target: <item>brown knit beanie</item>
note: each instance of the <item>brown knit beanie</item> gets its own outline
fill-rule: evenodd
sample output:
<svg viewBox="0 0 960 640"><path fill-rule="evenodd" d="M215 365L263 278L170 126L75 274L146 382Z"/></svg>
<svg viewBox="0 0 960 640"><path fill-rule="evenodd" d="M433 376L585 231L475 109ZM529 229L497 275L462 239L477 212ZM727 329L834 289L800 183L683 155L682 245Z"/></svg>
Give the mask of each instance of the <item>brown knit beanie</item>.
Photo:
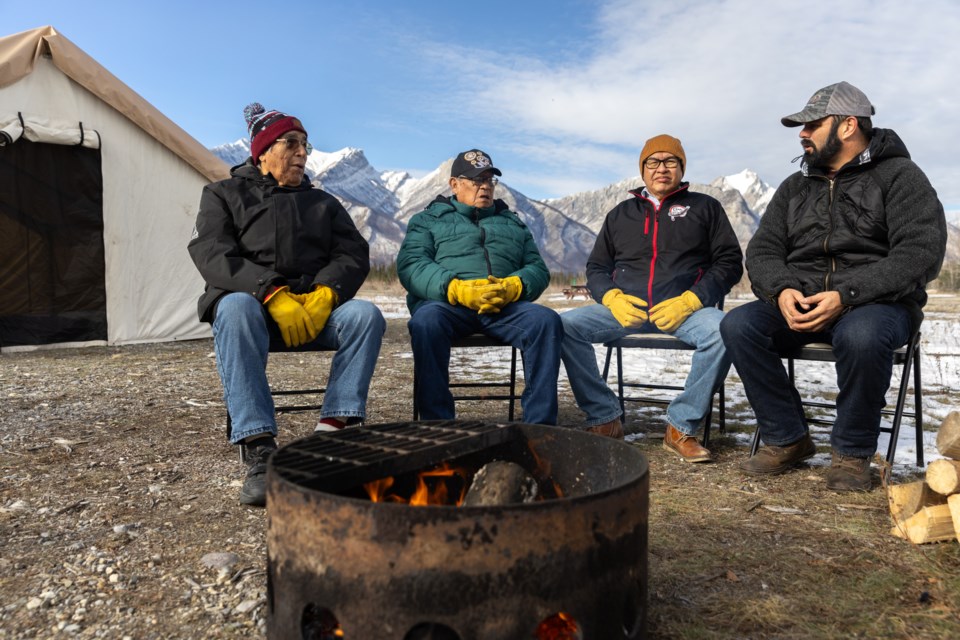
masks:
<svg viewBox="0 0 960 640"><path fill-rule="evenodd" d="M680 140L666 134L662 134L649 139L645 144L641 152L639 163L642 176L644 161L653 154L659 152L665 152L673 154L680 160L681 166L681 174L685 173L686 159L685 154L682 146Z"/></svg>

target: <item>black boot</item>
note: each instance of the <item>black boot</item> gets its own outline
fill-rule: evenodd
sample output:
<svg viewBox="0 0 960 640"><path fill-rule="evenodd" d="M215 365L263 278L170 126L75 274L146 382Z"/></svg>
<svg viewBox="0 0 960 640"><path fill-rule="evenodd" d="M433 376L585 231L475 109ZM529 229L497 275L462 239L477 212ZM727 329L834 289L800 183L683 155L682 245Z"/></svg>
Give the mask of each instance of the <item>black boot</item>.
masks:
<svg viewBox="0 0 960 640"><path fill-rule="evenodd" d="M267 462L270 456L277 448L276 440L273 436L258 439L250 443L241 444L245 449L244 461L247 467L247 473L240 494L240 504L263 507L266 501L266 480Z"/></svg>

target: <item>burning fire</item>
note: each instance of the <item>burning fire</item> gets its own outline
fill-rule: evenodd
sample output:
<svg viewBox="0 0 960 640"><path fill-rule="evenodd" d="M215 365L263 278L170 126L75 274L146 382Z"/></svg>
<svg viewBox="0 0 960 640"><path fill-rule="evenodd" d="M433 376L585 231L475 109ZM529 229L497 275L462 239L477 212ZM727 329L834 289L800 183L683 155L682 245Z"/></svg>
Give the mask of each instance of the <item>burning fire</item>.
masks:
<svg viewBox="0 0 960 640"><path fill-rule="evenodd" d="M577 623L571 615L563 612L560 612L542 621L538 626L535 633L536 640L582 640L582 634Z"/></svg>
<svg viewBox="0 0 960 640"><path fill-rule="evenodd" d="M467 488L467 471L461 467L453 467L448 463L444 463L433 470L422 471L417 474L416 487L410 496L406 497L392 490L397 480L391 476L363 485L371 501L403 503L413 506L440 505L460 505L463 501ZM457 491L456 498L451 498L451 490Z"/></svg>

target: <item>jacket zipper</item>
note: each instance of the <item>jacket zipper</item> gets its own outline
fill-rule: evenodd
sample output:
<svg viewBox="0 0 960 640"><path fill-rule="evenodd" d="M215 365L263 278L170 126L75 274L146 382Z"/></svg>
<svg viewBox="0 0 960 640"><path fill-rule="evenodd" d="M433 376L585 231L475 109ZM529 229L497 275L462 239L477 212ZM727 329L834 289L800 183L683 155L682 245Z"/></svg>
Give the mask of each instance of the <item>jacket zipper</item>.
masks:
<svg viewBox="0 0 960 640"><path fill-rule="evenodd" d="M830 238L835 227L834 206L834 195L835 179L828 179L829 184L828 195L829 228L822 244L822 248L829 261L829 267L823 278L823 291L830 291L830 283L832 274L836 269L836 262L834 257L830 255Z"/></svg>
<svg viewBox="0 0 960 640"><path fill-rule="evenodd" d="M480 224L479 215L475 208L474 213L474 222L478 227L480 235L480 243L484 256L488 275L493 275L492 266L488 250L485 244L485 230Z"/></svg>

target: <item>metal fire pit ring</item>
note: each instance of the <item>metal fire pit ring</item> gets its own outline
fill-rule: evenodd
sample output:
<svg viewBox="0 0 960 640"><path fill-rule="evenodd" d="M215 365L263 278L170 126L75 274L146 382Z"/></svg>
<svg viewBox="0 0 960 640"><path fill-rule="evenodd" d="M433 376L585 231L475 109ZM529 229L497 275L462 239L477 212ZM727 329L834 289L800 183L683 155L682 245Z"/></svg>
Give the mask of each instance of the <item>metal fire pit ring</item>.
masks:
<svg viewBox="0 0 960 640"><path fill-rule="evenodd" d="M489 507L413 506L372 502L363 498L324 491L321 482L304 470L304 458L316 457L315 469L351 467L352 462L315 453L332 445L349 444L335 436L314 436L281 448L270 461L267 480L268 638L317 638L317 612L330 612L342 629L345 640L412 640L424 638L471 640L536 638L537 624L561 612L574 618L582 639L640 638L644 635L647 603L647 566L648 464L640 451L624 443L573 429L513 423L506 425L449 421L365 426L356 437L373 438L396 431L491 432L492 445L467 447L472 455L522 459L528 450L563 490L564 497L527 504Z"/></svg>

